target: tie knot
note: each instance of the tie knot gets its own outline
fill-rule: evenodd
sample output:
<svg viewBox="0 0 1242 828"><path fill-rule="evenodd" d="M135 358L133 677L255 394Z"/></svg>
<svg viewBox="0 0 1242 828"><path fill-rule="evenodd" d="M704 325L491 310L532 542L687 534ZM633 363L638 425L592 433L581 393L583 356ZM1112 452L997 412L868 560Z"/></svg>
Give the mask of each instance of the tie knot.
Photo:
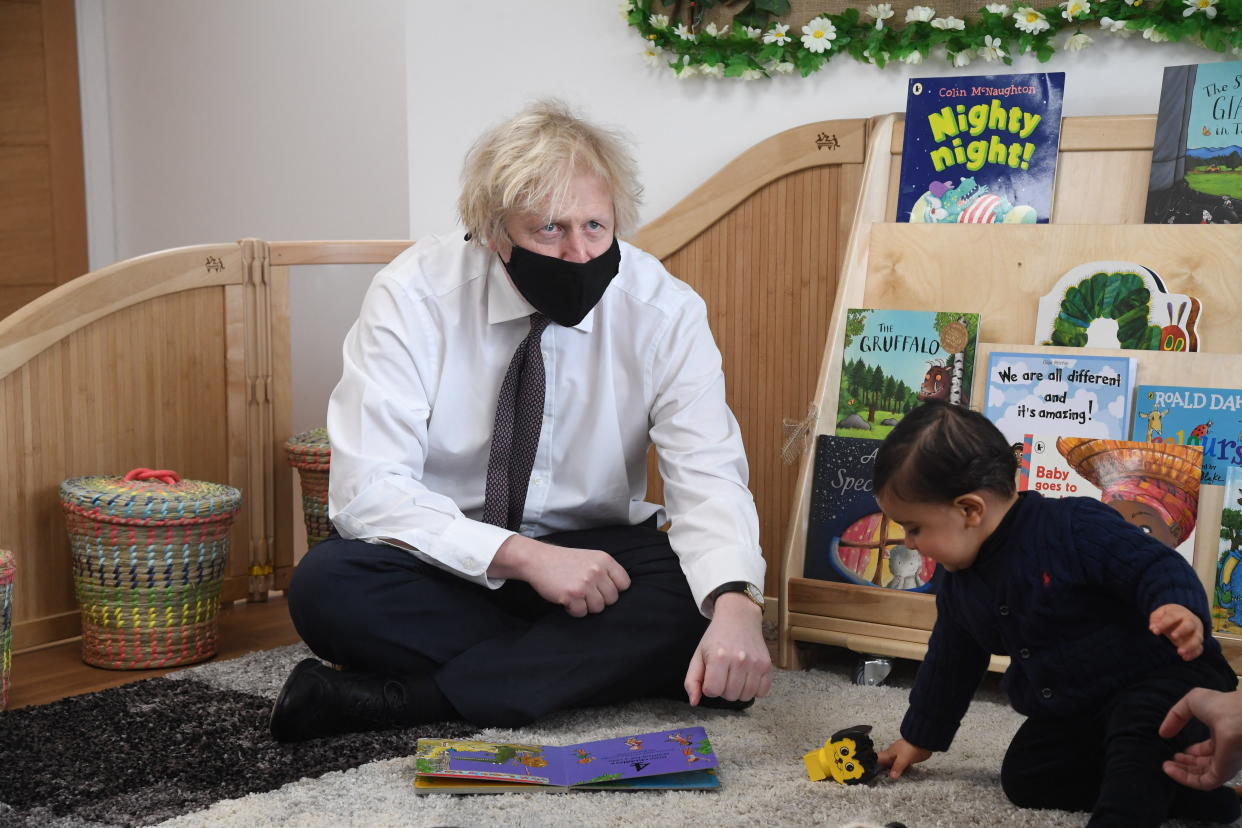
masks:
<svg viewBox="0 0 1242 828"><path fill-rule="evenodd" d="M549 324L549 318L541 313L537 312L530 315L531 328L531 332L537 334L541 333Z"/></svg>

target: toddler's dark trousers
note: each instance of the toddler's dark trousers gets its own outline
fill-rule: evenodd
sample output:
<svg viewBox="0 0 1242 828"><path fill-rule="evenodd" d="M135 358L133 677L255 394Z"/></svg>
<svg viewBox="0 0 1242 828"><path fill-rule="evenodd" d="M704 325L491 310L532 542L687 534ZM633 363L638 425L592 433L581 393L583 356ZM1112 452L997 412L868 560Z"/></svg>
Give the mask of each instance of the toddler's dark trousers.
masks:
<svg viewBox="0 0 1242 828"><path fill-rule="evenodd" d="M1233 790L1226 787L1203 793L1177 784L1162 771L1162 763L1180 749L1207 738L1208 728L1195 719L1173 740L1160 739L1157 732L1169 709L1187 692L1198 685L1228 691L1235 685L1201 659L1169 669L1135 684L1116 694L1097 714L1068 720L1027 719L1015 734L1002 764L1002 786L1010 800L1021 807L1092 811L1089 826L1127 828L1157 826L1167 818L1182 817L1227 822L1239 817L1239 801Z"/></svg>
<svg viewBox="0 0 1242 828"><path fill-rule="evenodd" d="M297 630L316 656L349 669L394 676L430 675L454 709L467 721L484 726L519 726L558 709L609 704L646 696L686 697L682 685L691 657L706 628L667 536L649 523L557 533L539 539L559 546L606 550L628 571L632 585L605 611L574 619L561 606L544 601L527 583L510 580L494 591L420 561L413 554L388 545L341 539L336 533L312 548L296 567L289 590L290 612Z"/></svg>

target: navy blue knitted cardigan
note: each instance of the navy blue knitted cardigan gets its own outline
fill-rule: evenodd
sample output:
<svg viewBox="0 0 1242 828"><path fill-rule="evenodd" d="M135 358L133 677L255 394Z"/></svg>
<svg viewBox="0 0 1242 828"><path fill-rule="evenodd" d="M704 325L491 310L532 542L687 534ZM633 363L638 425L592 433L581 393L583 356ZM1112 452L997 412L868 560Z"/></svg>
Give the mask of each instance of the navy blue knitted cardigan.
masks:
<svg viewBox="0 0 1242 828"><path fill-rule="evenodd" d="M1046 498L1034 492L1023 492L981 549L972 567L946 574L937 597L937 617L926 658L918 672L900 733L908 742L929 750L947 750L993 653L1012 657L1004 682L1012 706L1025 716L1061 718L1092 713L1123 687L1181 661L1167 638L1151 634L1147 625L1152 610L1169 603L1182 603L1202 619L1205 632L1203 664L1213 676L1219 672L1226 690L1237 685L1236 678L1213 637L1204 588L1186 559L1122 518L1113 508L1091 498Z"/></svg>

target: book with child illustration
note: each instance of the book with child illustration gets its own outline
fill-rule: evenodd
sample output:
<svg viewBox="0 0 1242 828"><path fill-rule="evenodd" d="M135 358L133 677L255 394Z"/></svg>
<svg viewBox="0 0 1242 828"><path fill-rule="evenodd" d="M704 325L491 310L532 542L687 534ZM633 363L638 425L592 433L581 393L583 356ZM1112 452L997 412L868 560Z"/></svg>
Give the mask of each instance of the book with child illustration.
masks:
<svg viewBox="0 0 1242 828"><path fill-rule="evenodd" d="M874 498L871 474L880 444L872 440L822 435L817 438L803 577L908 591L930 593L937 589L943 570L934 562L904 545L905 531L881 512Z"/></svg>
<svg viewBox="0 0 1242 828"><path fill-rule="evenodd" d="M1242 85L1242 61L1165 66L1158 110L1145 215L1146 223L1210 224L1215 223L1238 224L1242 218L1242 99L1237 92Z"/></svg>
<svg viewBox="0 0 1242 828"><path fill-rule="evenodd" d="M980 315L970 312L870 309L848 309L843 336L836 435L882 440L905 413L923 401L940 400L966 407L970 403Z"/></svg>
<svg viewBox="0 0 1242 828"><path fill-rule="evenodd" d="M1212 591L1212 628L1214 634L1242 638L1242 565L1242 505L1242 467L1234 465L1227 468L1225 475L1224 498L1222 507L1219 552L1217 560L1215 585Z"/></svg>
<svg viewBox="0 0 1242 828"><path fill-rule="evenodd" d="M718 761L704 728L697 726L613 738L563 746L489 742L459 739L418 739L415 760L416 773L414 785L417 793L488 793L584 790L719 789Z"/></svg>
<svg viewBox="0 0 1242 828"><path fill-rule="evenodd" d="M989 356L983 413L996 424L1012 445L1020 446L1026 433L1127 439L1137 366L1135 358L1087 355L1062 356L1032 353L993 352Z"/></svg>
<svg viewBox="0 0 1242 828"><path fill-rule="evenodd" d="M1000 75L914 78L909 80L896 221L915 223L1045 223L1049 220L1058 154L1065 73L1059 71Z"/></svg>
<svg viewBox="0 0 1242 828"><path fill-rule="evenodd" d="M1136 391L1135 415L1129 439L1153 442L1169 442L1202 447L1203 459L1201 484L1224 485L1228 468L1242 466L1242 389L1157 385L1139 385Z"/></svg>
<svg viewBox="0 0 1242 828"><path fill-rule="evenodd" d="M1085 437L1063 437L1037 434L1025 436L1019 471L1018 490L1032 490L1051 497L1093 497L1113 507L1125 518L1176 551L1193 564L1195 532L1198 513L1202 452L1198 446Z"/></svg>

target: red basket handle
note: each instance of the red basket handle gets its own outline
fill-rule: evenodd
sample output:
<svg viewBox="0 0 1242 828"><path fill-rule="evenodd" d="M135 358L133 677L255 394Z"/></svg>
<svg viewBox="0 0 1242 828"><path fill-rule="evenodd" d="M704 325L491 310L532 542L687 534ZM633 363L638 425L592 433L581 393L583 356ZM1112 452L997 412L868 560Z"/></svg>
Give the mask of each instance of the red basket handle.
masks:
<svg viewBox="0 0 1242 828"><path fill-rule="evenodd" d="M147 468L136 468L128 472L124 477L125 481L136 481L158 480L166 484L174 484L180 482L181 479L178 473L172 470L155 470Z"/></svg>

